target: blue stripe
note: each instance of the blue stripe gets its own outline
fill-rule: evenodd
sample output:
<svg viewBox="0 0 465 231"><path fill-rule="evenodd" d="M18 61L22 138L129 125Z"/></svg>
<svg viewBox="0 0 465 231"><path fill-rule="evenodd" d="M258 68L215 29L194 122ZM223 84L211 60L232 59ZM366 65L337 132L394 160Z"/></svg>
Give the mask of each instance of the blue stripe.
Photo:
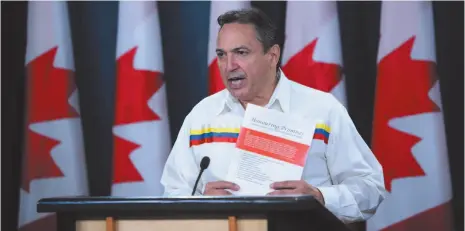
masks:
<svg viewBox="0 0 465 231"><path fill-rule="evenodd" d="M214 137L229 138L236 138L240 135L237 133L217 133L209 132L211 133L206 133L198 135L192 135L190 136L190 140L198 140L210 138Z"/></svg>
<svg viewBox="0 0 465 231"><path fill-rule="evenodd" d="M315 134L322 134L327 138L329 138L329 133L327 131L323 129L318 128L316 129L315 130Z"/></svg>

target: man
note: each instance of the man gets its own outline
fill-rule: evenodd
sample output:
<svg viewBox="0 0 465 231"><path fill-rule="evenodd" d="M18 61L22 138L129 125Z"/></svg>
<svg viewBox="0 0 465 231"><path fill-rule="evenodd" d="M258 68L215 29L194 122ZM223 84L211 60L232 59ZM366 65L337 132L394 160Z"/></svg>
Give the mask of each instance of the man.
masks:
<svg viewBox="0 0 465 231"><path fill-rule="evenodd" d="M199 164L203 156L209 156L211 160L210 165L203 175L195 195L230 195L229 190L238 190L240 185L224 181L230 161L230 153L234 151L236 140L246 107L250 103L286 113L299 115L323 121L317 127L326 130L324 139L313 139L301 180L295 181L276 182L270 185L272 195L308 194L313 196L343 221L348 222L365 220L373 214L385 195L384 183L381 166L358 133L345 108L330 94L298 84L286 78L279 68L280 49L276 34L276 28L263 13L255 9L226 12L217 19L220 27L217 42L217 54L219 67L226 89L208 97L199 102L186 117L165 167L161 182L165 188L165 196L187 196L191 194L199 171Z"/></svg>

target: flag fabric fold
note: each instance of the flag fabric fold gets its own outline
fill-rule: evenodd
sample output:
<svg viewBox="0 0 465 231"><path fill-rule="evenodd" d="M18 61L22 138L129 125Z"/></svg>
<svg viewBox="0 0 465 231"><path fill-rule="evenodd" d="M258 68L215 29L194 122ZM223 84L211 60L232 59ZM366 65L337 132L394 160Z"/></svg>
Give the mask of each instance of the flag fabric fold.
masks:
<svg viewBox="0 0 465 231"><path fill-rule="evenodd" d="M435 39L434 35L433 12L431 2L396 2L384 1L382 5L379 49L378 54L378 70L375 103L372 144L373 151L383 167L386 187L389 194L379 207L376 213L367 223L367 230L390 230L394 231L413 230L452 230L451 198L452 199L451 185L440 91L438 77L436 71Z"/></svg>
<svg viewBox="0 0 465 231"><path fill-rule="evenodd" d="M157 3L148 1L135 2L129 1L120 1L118 20L117 45L117 74L115 112L113 131L114 138L112 190L112 196L159 196L163 194L163 188L160 182L162 171L171 146L168 116L166 101L166 88L163 78L163 65L161 35Z"/></svg>
<svg viewBox="0 0 465 231"><path fill-rule="evenodd" d="M27 70L25 131L24 135L20 195L20 204L18 226L19 231L40 230L56 230L55 218L53 214L37 213L37 203L41 198L52 197L79 196L88 195L88 189L78 95L74 77L74 62L67 6L67 2L48 2L30 1L28 6L27 27L26 70Z"/></svg>

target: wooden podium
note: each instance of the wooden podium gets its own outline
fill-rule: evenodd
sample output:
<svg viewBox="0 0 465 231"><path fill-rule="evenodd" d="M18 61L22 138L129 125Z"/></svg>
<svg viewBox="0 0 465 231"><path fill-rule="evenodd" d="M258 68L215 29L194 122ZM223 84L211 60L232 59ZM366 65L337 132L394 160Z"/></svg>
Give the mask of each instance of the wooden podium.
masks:
<svg viewBox="0 0 465 231"><path fill-rule="evenodd" d="M52 198L41 199L38 203L38 212L55 213L57 217L57 231L295 231L326 230L337 231L348 230L347 226L338 219L311 196L279 197L270 197L178 197L174 198L152 197L86 197Z"/></svg>

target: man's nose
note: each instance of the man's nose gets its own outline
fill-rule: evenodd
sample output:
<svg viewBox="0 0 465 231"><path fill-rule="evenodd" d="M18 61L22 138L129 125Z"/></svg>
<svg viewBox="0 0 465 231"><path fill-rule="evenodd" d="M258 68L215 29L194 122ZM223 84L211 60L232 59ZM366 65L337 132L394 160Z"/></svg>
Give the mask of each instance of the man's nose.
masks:
<svg viewBox="0 0 465 231"><path fill-rule="evenodd" d="M233 55L230 55L227 59L227 70L228 72L235 71L238 67L237 63Z"/></svg>

